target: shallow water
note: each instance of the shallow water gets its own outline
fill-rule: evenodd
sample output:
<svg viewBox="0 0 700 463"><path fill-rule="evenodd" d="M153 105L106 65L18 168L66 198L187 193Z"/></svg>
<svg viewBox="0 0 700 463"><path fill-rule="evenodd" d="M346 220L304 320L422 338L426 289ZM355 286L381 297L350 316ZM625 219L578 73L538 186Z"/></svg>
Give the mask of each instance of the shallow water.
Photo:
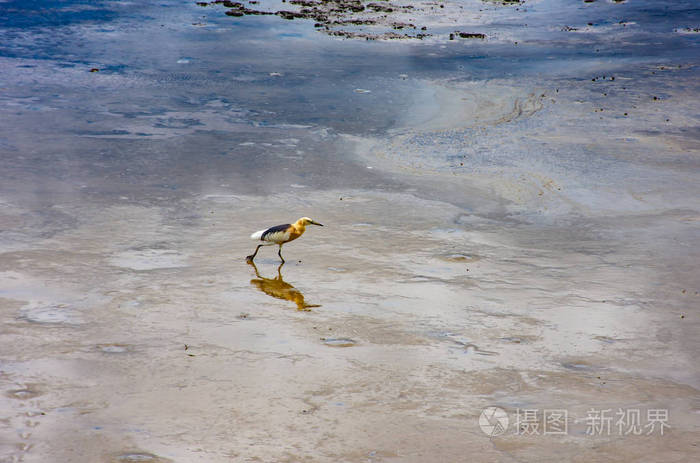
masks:
<svg viewBox="0 0 700 463"><path fill-rule="evenodd" d="M572 461L609 460L688 461L697 458L698 405L699 205L698 56L700 14L693 1L564 2L544 0L509 6L481 1L449 2L439 13L433 4L417 2L414 20L433 34L422 41L362 41L333 38L314 30L313 23L276 17L228 17L221 8L174 0L150 4L110 2L0 2L0 342L0 461L458 461L468 454L479 460L543 461L555 454ZM638 410L668 410L668 430L641 436L617 431L587 435L589 410ZM306 215L325 223L284 248L284 267L272 248L262 248L253 267L243 260L254 248L250 232ZM568 412L568 435L521 435L513 421L521 409L543 410L564 409ZM511 421L504 435L489 438L479 426L480 411L489 406L504 408ZM448 39L455 30L487 34L486 40Z"/></svg>

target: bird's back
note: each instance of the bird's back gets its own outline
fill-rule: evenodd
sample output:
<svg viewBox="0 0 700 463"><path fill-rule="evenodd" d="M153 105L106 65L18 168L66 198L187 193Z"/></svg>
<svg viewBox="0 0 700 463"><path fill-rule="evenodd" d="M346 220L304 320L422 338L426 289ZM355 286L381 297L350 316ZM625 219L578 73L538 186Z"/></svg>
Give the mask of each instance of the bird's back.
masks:
<svg viewBox="0 0 700 463"><path fill-rule="evenodd" d="M293 227L289 224L282 224L263 230L257 232L250 236L253 239L258 239L265 242L276 243L281 243L289 241L291 233Z"/></svg>

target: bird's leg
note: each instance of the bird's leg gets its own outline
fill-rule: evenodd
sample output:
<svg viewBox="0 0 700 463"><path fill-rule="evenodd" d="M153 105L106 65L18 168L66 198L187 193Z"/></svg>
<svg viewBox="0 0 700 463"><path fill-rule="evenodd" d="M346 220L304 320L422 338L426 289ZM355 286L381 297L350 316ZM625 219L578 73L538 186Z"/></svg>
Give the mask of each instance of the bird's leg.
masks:
<svg viewBox="0 0 700 463"><path fill-rule="evenodd" d="M281 254L282 245L280 245L279 248L278 254L283 264L284 262L285 264L285 261Z"/></svg>
<svg viewBox="0 0 700 463"><path fill-rule="evenodd" d="M258 251L263 245L262 244L257 246L255 251L253 254L246 257L246 260L252 262L256 255Z"/></svg>

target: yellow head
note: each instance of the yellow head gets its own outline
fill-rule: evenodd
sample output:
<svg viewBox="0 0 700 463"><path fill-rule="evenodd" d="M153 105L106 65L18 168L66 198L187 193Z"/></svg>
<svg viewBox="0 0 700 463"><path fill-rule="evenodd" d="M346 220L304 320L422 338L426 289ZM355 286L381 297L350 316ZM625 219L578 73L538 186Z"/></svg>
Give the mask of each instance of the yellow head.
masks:
<svg viewBox="0 0 700 463"><path fill-rule="evenodd" d="M301 228L305 228L306 225L313 224L313 225L324 226L320 223L316 222L310 218L308 217L303 217L299 219L298 219L294 225L297 227Z"/></svg>

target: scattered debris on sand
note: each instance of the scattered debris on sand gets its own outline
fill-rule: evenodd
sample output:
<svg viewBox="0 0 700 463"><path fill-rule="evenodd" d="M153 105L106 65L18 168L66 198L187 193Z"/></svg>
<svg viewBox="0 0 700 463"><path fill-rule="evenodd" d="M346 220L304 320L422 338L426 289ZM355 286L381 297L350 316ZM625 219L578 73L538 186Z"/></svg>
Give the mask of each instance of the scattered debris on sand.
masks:
<svg viewBox="0 0 700 463"><path fill-rule="evenodd" d="M680 28L674 29L674 32L678 33L687 34L693 34L700 33L700 27L686 27L684 28Z"/></svg>
<svg viewBox="0 0 700 463"><path fill-rule="evenodd" d="M209 2L196 2L200 7L221 6L226 8L225 14L234 17L240 17L252 15L267 16L276 16L288 20L300 19L313 21L313 28L330 36L347 38L371 40L397 40L406 39L421 40L434 35L427 32L428 26L415 23L423 16L428 17L438 8L446 9L445 13L449 14L451 8L456 12L457 6L430 0L409 4L399 3L395 0L282 0L288 6L283 10L278 10L279 4L269 5L263 0L248 0L247 4L228 0L216 0ZM448 34L442 33L451 40L458 38L467 39L488 39L484 33L456 31ZM524 4L521 0L481 0L486 3L499 6L516 6Z"/></svg>
<svg viewBox="0 0 700 463"><path fill-rule="evenodd" d="M456 32L457 35L461 38L468 38L473 39L471 38L480 39L486 39L486 35L482 33L472 33L460 32Z"/></svg>
<svg viewBox="0 0 700 463"><path fill-rule="evenodd" d="M236 17L252 15L275 15L287 20L302 19L313 20L316 29L331 36L372 40L416 39L421 40L432 35L425 32L427 27L420 27L412 23L398 20L393 15L414 12L415 6L394 3L390 1L334 0L289 0L290 10L277 10L267 7L260 1L249 1L249 5L259 5L259 8L250 8L242 3L225 0L215 0L211 2L196 2L200 6L220 5L227 9L226 15Z"/></svg>

